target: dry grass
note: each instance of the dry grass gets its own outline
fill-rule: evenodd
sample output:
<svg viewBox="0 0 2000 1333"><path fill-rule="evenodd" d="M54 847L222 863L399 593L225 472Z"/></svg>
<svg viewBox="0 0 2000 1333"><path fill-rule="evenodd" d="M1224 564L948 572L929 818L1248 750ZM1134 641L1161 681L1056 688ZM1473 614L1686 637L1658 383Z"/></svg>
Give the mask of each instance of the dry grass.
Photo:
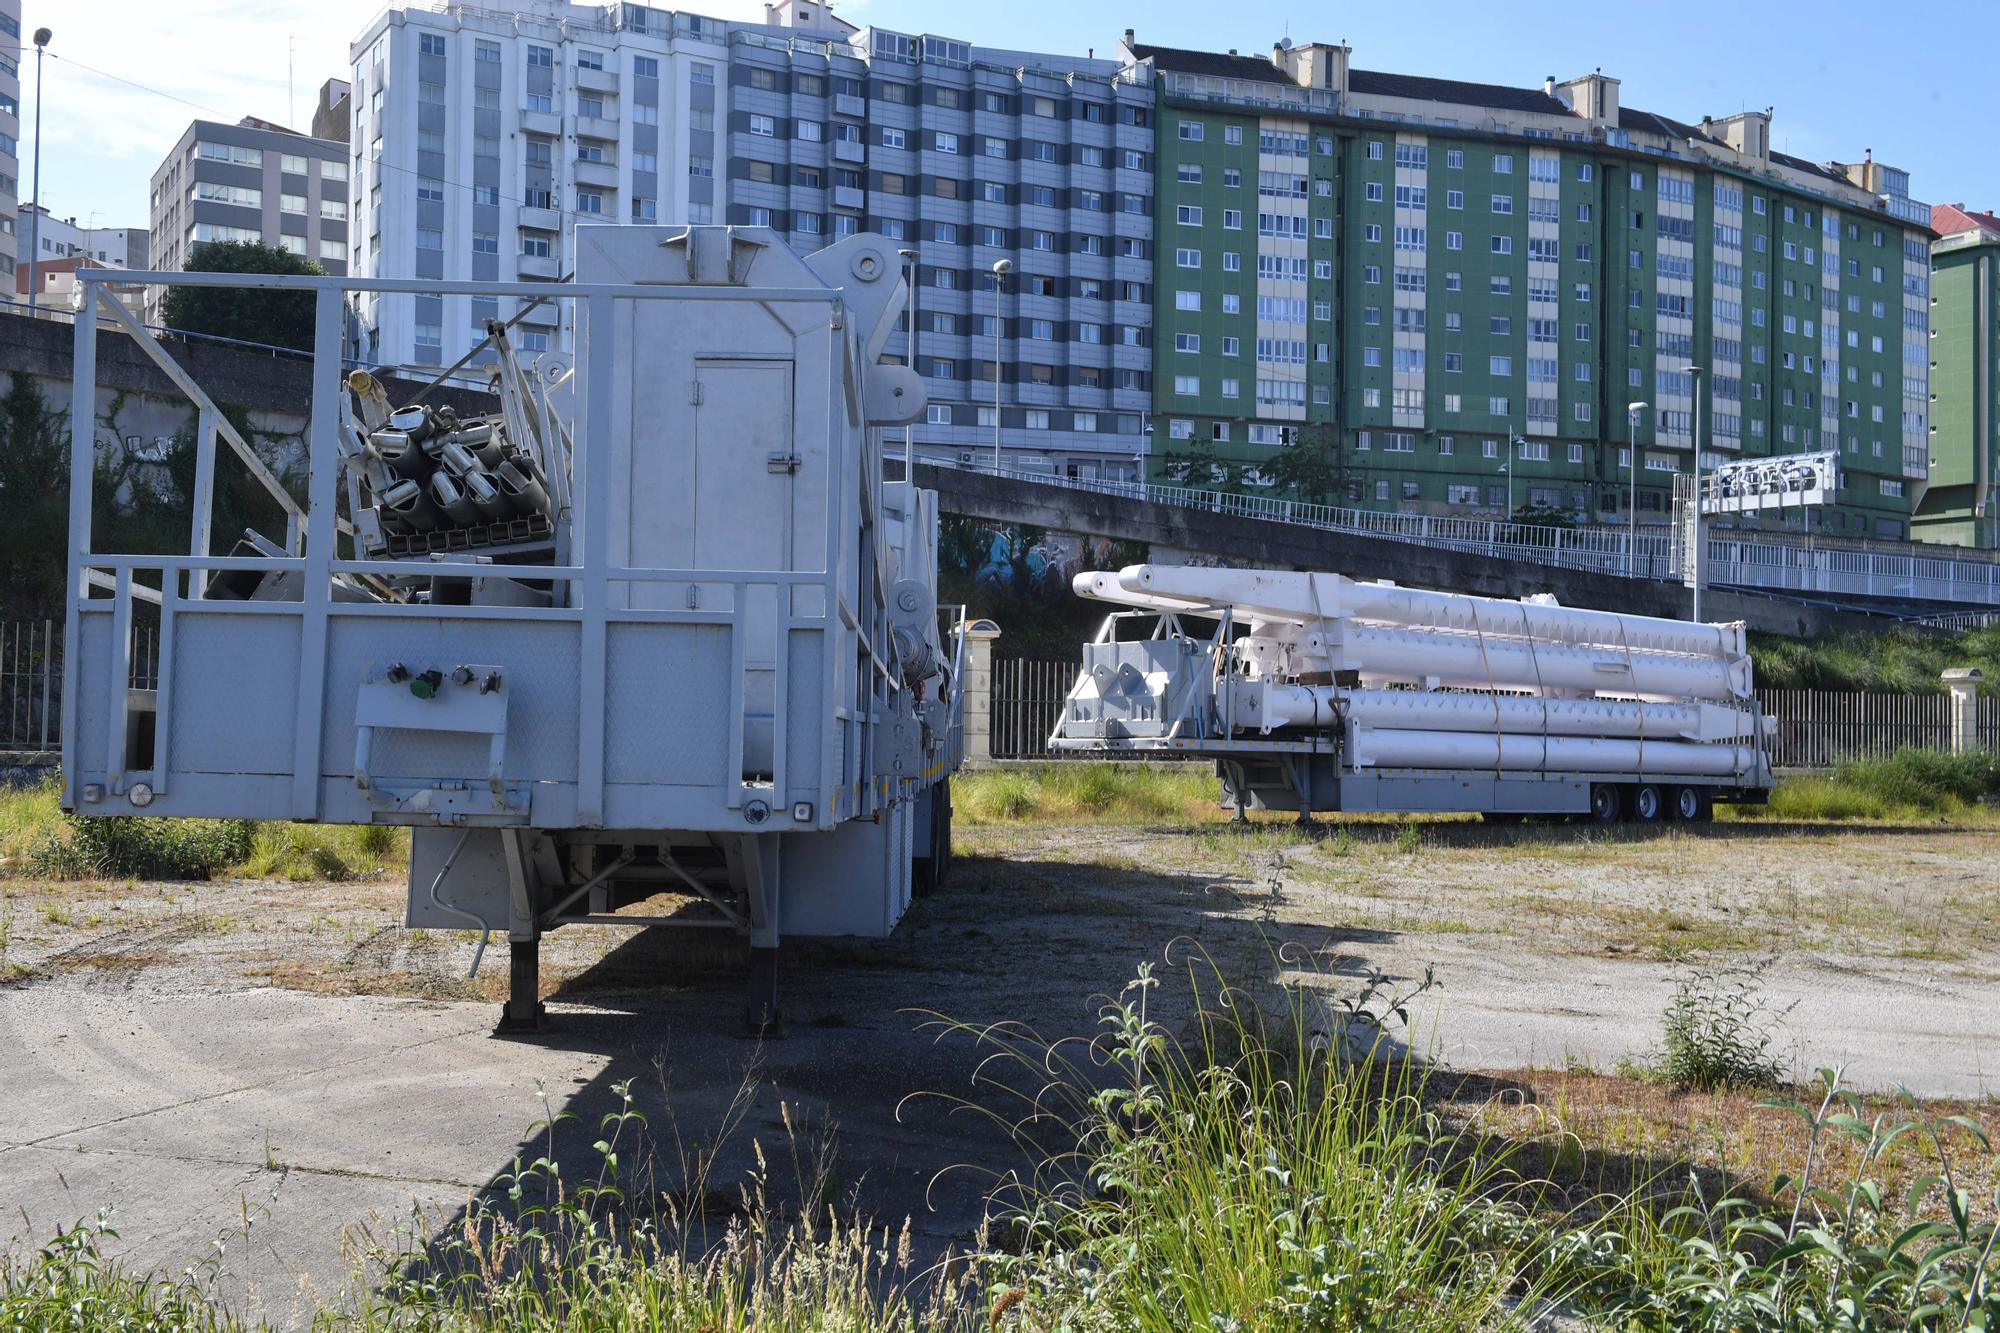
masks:
<svg viewBox="0 0 2000 1333"><path fill-rule="evenodd" d="M1436 1080L1448 1116L1521 1144L1525 1151L1516 1168L1555 1181L1575 1205L1596 1196L1625 1196L1652 1190L1664 1195L1680 1193L1693 1171L1710 1186L1727 1176L1737 1190L1767 1200L1780 1173L1799 1174L1804 1164L1797 1117L1758 1105L1769 1093L1681 1091L1657 1081L1580 1069L1531 1069ZM1962 1128L1948 1125L1941 1134L1961 1184L1976 1197L1991 1198L2000 1180L2000 1160ZM1877 1167L1887 1194L1904 1192L1927 1169L1927 1144L1912 1138L1895 1143ZM1964 1116L2000 1142L2000 1103L1937 1099L1916 1103L1935 1117ZM1825 1179L1845 1178L1859 1164L1863 1144L1836 1134L1821 1140L1819 1174ZM1891 1095L1864 1096L1865 1112L1891 1123L1908 1117L1909 1110Z"/></svg>

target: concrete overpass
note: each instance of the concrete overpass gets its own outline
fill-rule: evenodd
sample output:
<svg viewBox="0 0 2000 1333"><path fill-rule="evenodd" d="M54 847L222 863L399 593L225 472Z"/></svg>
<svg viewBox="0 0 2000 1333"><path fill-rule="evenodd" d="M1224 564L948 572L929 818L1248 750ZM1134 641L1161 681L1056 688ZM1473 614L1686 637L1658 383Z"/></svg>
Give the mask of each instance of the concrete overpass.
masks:
<svg viewBox="0 0 2000 1333"><path fill-rule="evenodd" d="M1678 583L1617 575L1271 519L969 470L917 463L917 484L938 491L944 513L1204 553L1240 566L1324 570L1364 579L1383 578L1409 585L1499 598L1547 592L1564 605L1670 617L1688 617L1692 593ZM1755 630L1805 638L1840 631L1879 631L1895 621L1891 617L1734 589L1711 587L1704 592L1703 616L1712 621L1742 621Z"/></svg>

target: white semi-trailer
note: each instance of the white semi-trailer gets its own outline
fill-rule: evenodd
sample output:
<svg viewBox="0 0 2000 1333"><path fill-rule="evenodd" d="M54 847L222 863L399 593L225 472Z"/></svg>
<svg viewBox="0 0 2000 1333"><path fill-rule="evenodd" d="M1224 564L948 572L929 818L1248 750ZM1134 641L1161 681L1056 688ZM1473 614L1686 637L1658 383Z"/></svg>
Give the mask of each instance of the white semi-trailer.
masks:
<svg viewBox="0 0 2000 1333"><path fill-rule="evenodd" d="M1763 801L1770 787L1770 721L1757 709L1743 628L1560 607L1547 597L1504 600L1355 581L1336 574L1144 565L1077 576L1077 594L1134 609L1112 613L1084 652L1083 670L1065 702L1051 747L1116 755L1182 755L1214 758L1226 801L1239 810L1477 812L1495 819L1584 813L1597 820L1708 819L1715 801Z"/></svg>
<svg viewBox="0 0 2000 1333"><path fill-rule="evenodd" d="M802 258L764 227L578 227L574 282L493 284L189 274L138 275L139 281L291 290L318 304L306 504L276 482L209 397L96 285L78 320L63 770L65 805L80 814L251 817L413 827L408 925L506 933L514 965L505 1024L538 1024L538 940L563 924L707 926L742 932L751 943L753 1024L777 1021L776 947L788 935L886 935L949 854L949 777L960 758L962 615L936 605L936 495L885 478L882 430L924 415L922 380L882 354L906 287L895 245L861 234ZM91 542L94 362L99 313L122 325L195 402L198 500L187 556L104 553ZM574 310L575 353L521 366L505 323L487 324L496 391L491 411L462 415L428 401L393 406L372 376L346 373L341 356L349 297L366 307L465 294L534 310L561 301ZM210 550L210 507L219 444L229 445L293 518L283 542L250 534L227 555ZM158 679L134 678L139 629L157 631Z"/></svg>

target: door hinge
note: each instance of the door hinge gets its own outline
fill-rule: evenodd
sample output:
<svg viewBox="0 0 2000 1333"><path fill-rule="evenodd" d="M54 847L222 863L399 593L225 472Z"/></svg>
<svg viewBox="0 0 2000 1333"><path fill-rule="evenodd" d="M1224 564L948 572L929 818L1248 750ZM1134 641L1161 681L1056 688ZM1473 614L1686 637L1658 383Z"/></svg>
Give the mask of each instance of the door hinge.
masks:
<svg viewBox="0 0 2000 1333"><path fill-rule="evenodd" d="M794 474L798 471L801 461L797 454L779 453L767 454L767 471L774 473Z"/></svg>
<svg viewBox="0 0 2000 1333"><path fill-rule="evenodd" d="M701 405L703 401L703 386L701 381L695 380L690 382L690 389L689 402L694 405Z"/></svg>

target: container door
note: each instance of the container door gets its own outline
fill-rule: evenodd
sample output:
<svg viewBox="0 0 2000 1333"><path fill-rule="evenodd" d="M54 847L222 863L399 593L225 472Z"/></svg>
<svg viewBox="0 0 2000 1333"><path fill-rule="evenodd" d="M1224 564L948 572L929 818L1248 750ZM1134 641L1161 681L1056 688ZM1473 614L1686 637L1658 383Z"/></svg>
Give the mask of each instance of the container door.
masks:
<svg viewBox="0 0 2000 1333"><path fill-rule="evenodd" d="M793 363L789 360L717 359L697 360L696 438L693 453L693 566L698 569L787 570L794 568L796 447L793 416ZM781 649L776 588L752 586L744 591L744 777L761 777L773 773L777 659ZM703 605L723 605L704 596Z"/></svg>

